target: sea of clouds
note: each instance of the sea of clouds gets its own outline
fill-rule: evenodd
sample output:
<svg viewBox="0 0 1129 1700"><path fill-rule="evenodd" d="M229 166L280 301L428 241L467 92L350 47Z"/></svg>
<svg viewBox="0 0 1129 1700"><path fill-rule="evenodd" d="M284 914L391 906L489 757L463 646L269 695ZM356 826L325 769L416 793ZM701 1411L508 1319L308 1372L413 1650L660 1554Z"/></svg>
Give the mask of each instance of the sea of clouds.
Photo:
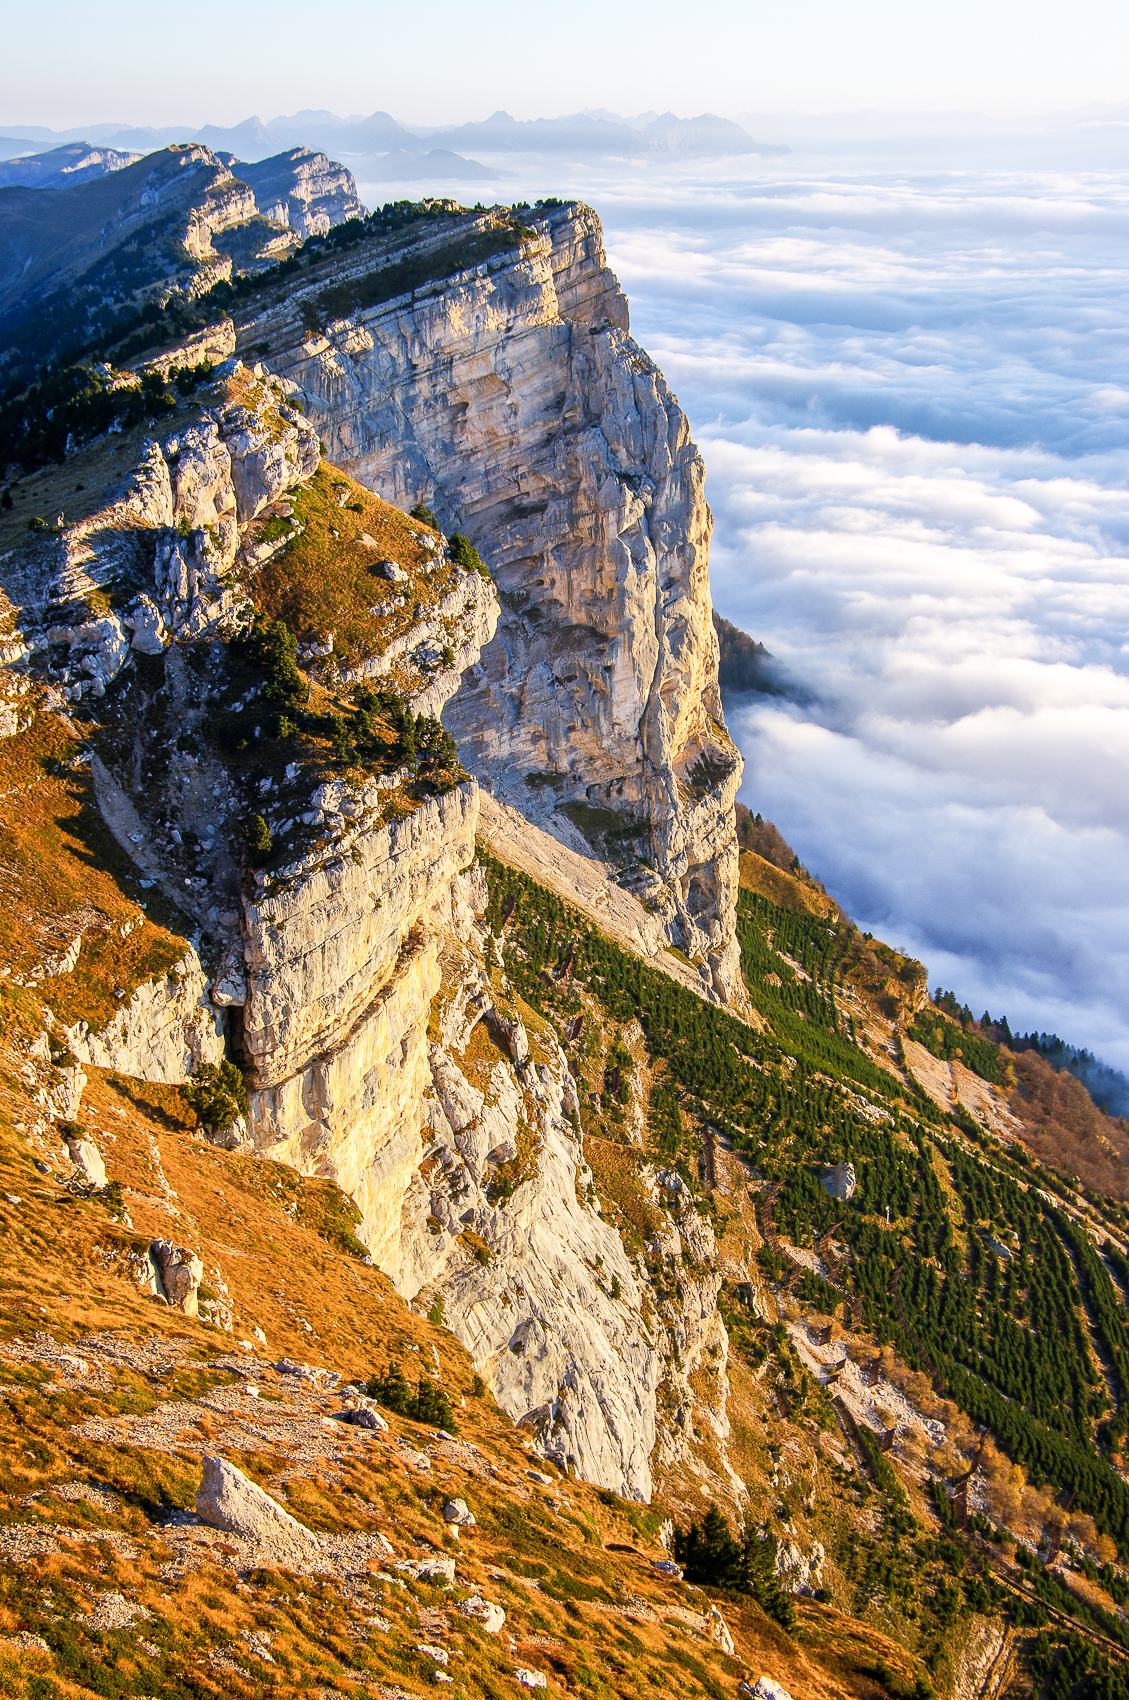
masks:
<svg viewBox="0 0 1129 1700"><path fill-rule="evenodd" d="M904 171L891 158L828 148L780 159L653 170L519 169L488 198L580 193L602 212L610 258L631 300L633 332L658 361L686 411L705 457L715 523L711 573L717 608L774 652L791 693L731 704L730 724L747 761L742 799L771 819L859 925L922 957L935 984L1018 1028L1051 1029L1129 1067L1129 183L1115 170L997 168L916 155Z"/></svg>

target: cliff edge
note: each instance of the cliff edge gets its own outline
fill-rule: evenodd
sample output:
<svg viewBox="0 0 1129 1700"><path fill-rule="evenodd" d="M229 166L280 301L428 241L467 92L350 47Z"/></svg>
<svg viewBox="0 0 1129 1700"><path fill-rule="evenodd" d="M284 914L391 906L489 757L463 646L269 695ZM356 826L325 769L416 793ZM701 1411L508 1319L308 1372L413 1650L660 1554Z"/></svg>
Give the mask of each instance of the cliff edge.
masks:
<svg viewBox="0 0 1129 1700"><path fill-rule="evenodd" d="M742 763L724 725L708 575L711 517L704 495L704 468L684 415L655 365L629 334L627 302L606 263L599 220L590 207L574 204L541 210L520 226L491 214L456 213L395 238L377 237L335 262L332 286L318 273L243 323L239 345L268 347L271 365L293 383L334 459L365 485L401 507L423 502L481 546L499 591L500 626L443 716L478 779L563 841L600 859L659 916L666 939L697 963L714 994L728 1000L741 996L734 920L738 862L732 810Z"/></svg>

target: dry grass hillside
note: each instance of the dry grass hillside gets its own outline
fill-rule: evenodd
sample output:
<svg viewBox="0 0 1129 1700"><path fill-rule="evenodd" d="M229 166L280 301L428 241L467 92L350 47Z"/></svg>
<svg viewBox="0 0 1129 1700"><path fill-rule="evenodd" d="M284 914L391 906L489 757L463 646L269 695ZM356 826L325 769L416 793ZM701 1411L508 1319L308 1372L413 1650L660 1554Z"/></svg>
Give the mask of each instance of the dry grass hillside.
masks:
<svg viewBox="0 0 1129 1700"><path fill-rule="evenodd" d="M0 1683L14 1696L428 1694L441 1668L468 1694L513 1694L519 1666L545 1674L548 1692L635 1696L641 1682L663 1693L718 1696L767 1673L805 1700L865 1700L912 1689L916 1668L894 1644L814 1604L801 1605L799 1629L789 1637L748 1601L721 1601L736 1655L719 1646L706 1595L656 1572L658 1515L567 1479L524 1452L521 1436L483 1393L465 1354L439 1322L415 1315L349 1247L349 1206L333 1189L273 1165L215 1150L195 1133L181 1093L92 1071L80 1116L108 1156L109 1190L96 1196L68 1180L61 1154L15 1078L10 1045L0 1101L0 1373L4 1383L0 1414ZM202 1523L192 1511L204 1455L218 1453L237 1465L320 1538L307 1566L295 1567ZM442 1384L456 1407L455 1439L387 1412L387 1433L341 1423L340 1385L365 1379L392 1359ZM136 1292L128 1263L156 1234L191 1241L205 1261L204 1287L234 1330L181 1316ZM503 1633L490 1636L458 1607L481 1595L506 1611ZM453 1495L465 1499L477 1522L456 1544L441 1512ZM453 1587L412 1573L439 1556L456 1560Z"/></svg>

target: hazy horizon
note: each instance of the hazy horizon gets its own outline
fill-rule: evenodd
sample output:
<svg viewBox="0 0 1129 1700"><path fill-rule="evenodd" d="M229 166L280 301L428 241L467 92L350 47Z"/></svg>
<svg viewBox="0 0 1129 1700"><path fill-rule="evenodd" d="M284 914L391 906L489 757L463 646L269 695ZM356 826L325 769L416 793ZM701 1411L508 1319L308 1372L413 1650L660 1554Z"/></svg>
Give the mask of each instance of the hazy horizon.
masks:
<svg viewBox="0 0 1129 1700"><path fill-rule="evenodd" d="M564 29L534 19L518 0L483 0L472 10L454 0L420 0L411 10L380 0L326 0L313 25L307 8L292 0L197 0L193 31L172 54L143 0L117 0L112 15L74 0L44 0L39 7L16 9L6 21L5 54L0 70L0 110L52 128L98 122L92 107L129 115L122 122L144 125L193 118L198 123L232 124L263 110L395 111L405 123L461 123L505 108L518 119L602 107L618 112L831 113L873 108L902 112L981 111L999 115L1061 111L1129 97L1129 13L1111 0L1078 0L1067 12L1057 0L955 0L910 8L899 0L717 0L700 0L691 17L677 0L630 0L618 7L576 0Z"/></svg>

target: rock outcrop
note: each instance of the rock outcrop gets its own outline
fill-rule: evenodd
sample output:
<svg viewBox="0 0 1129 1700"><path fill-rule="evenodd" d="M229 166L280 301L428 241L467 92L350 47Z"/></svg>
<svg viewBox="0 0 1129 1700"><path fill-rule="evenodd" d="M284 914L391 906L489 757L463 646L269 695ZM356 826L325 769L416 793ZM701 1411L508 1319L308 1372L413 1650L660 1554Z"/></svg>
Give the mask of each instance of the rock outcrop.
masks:
<svg viewBox="0 0 1129 1700"><path fill-rule="evenodd" d="M364 1236L377 1261L394 1276L400 1271L400 1207L421 1154L421 1104L428 1079L426 1038L432 1000L440 988L436 940L419 921L473 857L477 793L472 782L418 807L407 819L381 824L377 787L358 796L326 862L290 879L280 894L247 904L246 915L247 996L241 1036L252 1088L250 1121L255 1148L308 1172L333 1176L362 1209Z"/></svg>
<svg viewBox="0 0 1129 1700"><path fill-rule="evenodd" d="M176 1309L191 1317L199 1315L198 1290L203 1279L204 1267L202 1261L196 1253L167 1239L161 1239L153 1242L149 1249L149 1257L160 1278L159 1291L171 1308Z"/></svg>
<svg viewBox="0 0 1129 1700"><path fill-rule="evenodd" d="M352 173L326 156L304 147L295 147L254 164L236 161L232 171L253 189L260 214L275 224L289 228L303 240L312 235L320 235L348 219L363 217L365 210L358 198Z"/></svg>
<svg viewBox="0 0 1129 1700"><path fill-rule="evenodd" d="M411 261L426 283L380 304L309 331L320 298L313 283L244 329L245 341L269 340L274 365L296 383L334 458L370 487L404 506L422 499L481 544L501 594L500 629L444 716L478 776L560 837L609 859L663 923L669 940L708 965L719 996L740 997L734 924L737 860L732 807L742 765L723 724L708 579L709 511L704 498L704 469L684 416L655 366L629 335L627 304L604 260L599 222L589 208L574 205L537 216L530 230L514 231L510 253L452 277L437 275L451 246L450 230L418 239ZM363 294L390 256L367 245L339 265L333 301ZM465 251L498 235L496 214L464 219L457 233Z"/></svg>
<svg viewBox="0 0 1129 1700"><path fill-rule="evenodd" d="M186 1082L202 1063L218 1063L224 1057L223 1019L209 997L209 983L194 947L190 947L185 957L168 975L147 981L136 990L107 1027L94 1034L85 1021L61 1030L69 1051L81 1064L109 1069L141 1080L172 1083Z"/></svg>

